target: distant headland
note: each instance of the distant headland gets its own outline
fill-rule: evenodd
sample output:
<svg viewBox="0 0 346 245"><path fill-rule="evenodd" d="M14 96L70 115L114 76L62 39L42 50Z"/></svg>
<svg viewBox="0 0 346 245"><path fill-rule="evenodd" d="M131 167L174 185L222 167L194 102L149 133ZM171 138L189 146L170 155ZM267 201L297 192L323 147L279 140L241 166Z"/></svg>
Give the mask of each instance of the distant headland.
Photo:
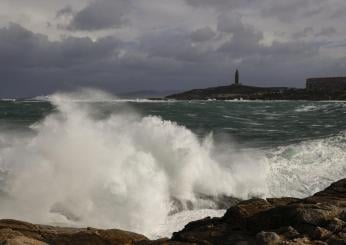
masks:
<svg viewBox="0 0 346 245"><path fill-rule="evenodd" d="M335 77L313 78L308 78L306 81L306 88L275 87L261 87L244 85L240 83L240 75L238 70L235 71L234 83L228 86L221 86L202 89L195 89L188 91L167 96L165 99L186 100L242 100L240 99L249 100L346 100L346 77Z"/></svg>

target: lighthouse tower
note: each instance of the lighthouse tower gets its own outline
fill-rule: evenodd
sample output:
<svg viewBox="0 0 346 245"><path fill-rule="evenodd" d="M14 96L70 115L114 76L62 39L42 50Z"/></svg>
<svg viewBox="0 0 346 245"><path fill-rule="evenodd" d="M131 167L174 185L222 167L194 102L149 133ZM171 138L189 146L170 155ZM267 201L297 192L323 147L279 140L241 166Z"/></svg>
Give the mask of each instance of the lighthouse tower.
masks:
<svg viewBox="0 0 346 245"><path fill-rule="evenodd" d="M238 68L235 73L235 78L234 83L235 85L239 85L239 73Z"/></svg>

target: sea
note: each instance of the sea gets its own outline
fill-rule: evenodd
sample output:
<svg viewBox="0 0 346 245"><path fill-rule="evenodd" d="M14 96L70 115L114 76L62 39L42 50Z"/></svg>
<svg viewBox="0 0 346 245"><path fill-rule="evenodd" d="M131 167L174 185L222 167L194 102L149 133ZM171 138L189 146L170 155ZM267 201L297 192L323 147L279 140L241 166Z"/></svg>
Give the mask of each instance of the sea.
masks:
<svg viewBox="0 0 346 245"><path fill-rule="evenodd" d="M152 238L169 237L175 231L181 230L188 222L209 216L218 217L224 214L227 207L219 203L226 198L232 200L289 196L303 198L318 192L337 180L346 177L346 101L246 101L242 100L228 101L153 101L142 99L125 100L117 98L104 92L93 90L84 90L70 93L60 93L26 100L4 99L0 101L0 218L18 219L35 223L77 227L115 228L137 232Z"/></svg>

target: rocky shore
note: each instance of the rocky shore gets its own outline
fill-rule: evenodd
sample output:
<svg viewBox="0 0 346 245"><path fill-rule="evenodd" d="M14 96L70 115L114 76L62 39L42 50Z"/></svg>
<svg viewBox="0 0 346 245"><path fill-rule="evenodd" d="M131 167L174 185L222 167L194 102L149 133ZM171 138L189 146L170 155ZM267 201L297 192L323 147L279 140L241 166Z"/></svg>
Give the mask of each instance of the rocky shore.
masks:
<svg viewBox="0 0 346 245"><path fill-rule="evenodd" d="M65 228L41 225L36 225L24 222L12 220L0 220L0 244L86 244L137 244L141 245L162 244L237 244L241 245L250 244L288 244L329 244L333 245L346 244L346 178L334 183L326 189L310 197L303 199L289 198L253 199L241 202L227 210L226 214L220 218L208 218L190 223L181 231L174 233L171 239L163 239L155 241L151 241L142 235L113 229L109 230L103 230L91 228L80 229L76 228Z"/></svg>

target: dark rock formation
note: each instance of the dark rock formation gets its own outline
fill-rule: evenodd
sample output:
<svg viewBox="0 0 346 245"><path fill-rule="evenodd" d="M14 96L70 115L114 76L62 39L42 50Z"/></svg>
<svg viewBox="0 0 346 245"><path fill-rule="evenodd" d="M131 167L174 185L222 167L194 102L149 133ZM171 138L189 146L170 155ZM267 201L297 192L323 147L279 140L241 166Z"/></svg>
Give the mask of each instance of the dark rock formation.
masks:
<svg viewBox="0 0 346 245"><path fill-rule="evenodd" d="M219 245L226 244L260 244L273 245L278 244L287 245L312 244L328 244L333 245L346 244L346 178L333 184L325 190L305 199L287 198L254 199L241 202L229 208L223 218L208 218L190 223L181 231L174 233L172 239L163 239L152 241L141 235L129 232L117 230L102 230L91 228L82 229L74 228L63 228L50 226L34 225L29 223L11 220L0 220L0 244L79 244L125 244L154 245L215 244Z"/></svg>
<svg viewBox="0 0 346 245"><path fill-rule="evenodd" d="M196 89L181 93L170 95L164 99L187 100L232 100L236 99L253 100L346 100L346 90L312 90L292 88L282 87L258 87L233 84L234 85L229 86L225 86L215 87L203 89Z"/></svg>
<svg viewBox="0 0 346 245"><path fill-rule="evenodd" d="M346 244L346 178L333 184L325 190L305 199L286 198L270 199L265 200L261 199L254 199L241 202L237 205L228 209L223 218L208 218L188 224L182 231L174 233L172 240L177 241L201 244Z"/></svg>
<svg viewBox="0 0 346 245"><path fill-rule="evenodd" d="M346 90L346 77L325 77L323 78L308 78L306 81L306 89L309 91L323 91L321 92L327 91L334 92L332 93L345 92Z"/></svg>
<svg viewBox="0 0 346 245"><path fill-rule="evenodd" d="M197 89L177 94L171 95L166 97L167 99L186 100L198 100L215 99L220 100L241 99L239 98L246 99L251 99L270 98L275 99L280 97L277 96L291 89L282 87L271 88L267 88L248 86L237 84L233 84L230 86L225 86L215 87L203 89Z"/></svg>

